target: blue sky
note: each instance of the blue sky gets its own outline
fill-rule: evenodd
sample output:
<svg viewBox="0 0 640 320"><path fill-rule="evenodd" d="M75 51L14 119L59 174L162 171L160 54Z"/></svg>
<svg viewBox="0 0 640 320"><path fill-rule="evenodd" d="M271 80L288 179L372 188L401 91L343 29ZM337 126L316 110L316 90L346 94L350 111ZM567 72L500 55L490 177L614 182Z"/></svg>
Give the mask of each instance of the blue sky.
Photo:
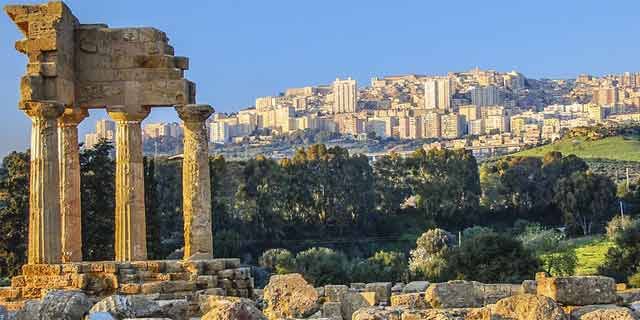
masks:
<svg viewBox="0 0 640 320"><path fill-rule="evenodd" d="M511 1L337 0L314 1L294 0L217 0L213 1L89 0L68 0L68 4L82 23L106 23L113 27L154 26L166 32L178 54L190 57L190 69L186 76L198 84L198 102L212 104L218 111L234 111L251 104L256 97L275 94L289 87L328 83L337 77L353 76L362 85L368 84L371 77L405 73L434 74L465 70L476 66L506 71L515 69L530 77L573 77L580 73L604 74L640 70L639 22L640 1L555 0ZM0 118L0 156L12 150L23 150L28 146L30 122L17 108L19 78L27 60L13 49L13 43L22 37L4 13L0 19L0 103L4 109ZM153 110L147 121L177 121L175 114L171 109ZM95 120L106 116L101 111L93 111L90 118L82 124L81 134L89 131ZM8 1L0 0L4 6Z"/></svg>

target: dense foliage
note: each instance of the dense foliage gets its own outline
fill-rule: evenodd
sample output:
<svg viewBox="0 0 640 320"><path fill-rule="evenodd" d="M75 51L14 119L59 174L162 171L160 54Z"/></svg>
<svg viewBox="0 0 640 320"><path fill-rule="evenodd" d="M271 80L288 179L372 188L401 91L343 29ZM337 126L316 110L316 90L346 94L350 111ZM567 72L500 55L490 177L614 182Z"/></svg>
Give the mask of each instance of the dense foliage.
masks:
<svg viewBox="0 0 640 320"><path fill-rule="evenodd" d="M616 200L615 187L608 178L590 173L585 162L576 157L553 152L543 158L509 157L485 163L480 167L469 151L437 149L427 151L420 149L405 158L393 153L372 163L365 155L351 155L346 149L319 144L299 149L292 158L278 161L260 156L246 161L228 161L219 156L210 159L214 253L217 257L241 257L246 263L261 264L269 273L300 272L316 284L356 281L399 281L412 278L439 281L459 278L493 281L517 281L542 268L557 274L573 273L571 251L552 249L567 234L554 227L566 226L570 232L603 231ZM113 146L105 141L84 150L80 154L81 173L84 260L113 259L114 198L115 192ZM183 224L182 217L181 162L155 156L144 160L145 198L148 254L151 259L181 258ZM29 159L27 153L13 153L4 159L0 174L0 232L0 276L13 275L24 260L27 228ZM632 184L622 195L629 203L639 198L634 193L637 188ZM472 270L482 268L482 276Z"/></svg>

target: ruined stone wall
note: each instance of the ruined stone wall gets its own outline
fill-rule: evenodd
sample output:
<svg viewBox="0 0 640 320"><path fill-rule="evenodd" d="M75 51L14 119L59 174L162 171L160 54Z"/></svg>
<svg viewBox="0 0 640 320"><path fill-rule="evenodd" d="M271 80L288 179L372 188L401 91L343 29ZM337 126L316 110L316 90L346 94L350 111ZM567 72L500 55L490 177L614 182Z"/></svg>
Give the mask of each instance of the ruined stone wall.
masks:
<svg viewBox="0 0 640 320"><path fill-rule="evenodd" d="M5 11L22 32L25 38L16 42L16 49L28 57L27 71L21 82L21 106L27 101L53 100L67 107L94 108L104 108L110 106L170 106L195 103L195 85L184 78L184 70L188 69L188 58L176 57L165 33L153 28L110 28L104 24L81 24L68 7L62 2L55 1L40 5L11 5L5 7Z"/></svg>
<svg viewBox="0 0 640 320"><path fill-rule="evenodd" d="M195 261L174 261L104 262L87 262L63 264L55 264L23 265L22 275L11 278L11 287L0 288L0 306L4 305L10 309L21 308L25 300L42 298L49 291L58 289L69 290L81 289L91 297L99 298L115 294L126 295L144 295L153 300L185 299L192 303L195 313L198 302L198 296L203 294L210 295L249 297L253 295L253 280L250 275L250 269L241 267L239 259L214 259Z"/></svg>

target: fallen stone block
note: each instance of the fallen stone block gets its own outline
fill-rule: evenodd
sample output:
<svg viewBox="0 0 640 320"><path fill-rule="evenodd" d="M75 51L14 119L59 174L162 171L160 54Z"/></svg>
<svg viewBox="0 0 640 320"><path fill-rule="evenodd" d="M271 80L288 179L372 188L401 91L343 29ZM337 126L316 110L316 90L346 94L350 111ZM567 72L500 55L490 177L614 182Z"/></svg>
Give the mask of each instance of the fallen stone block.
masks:
<svg viewBox="0 0 640 320"><path fill-rule="evenodd" d="M276 275L271 277L269 282L263 291L266 307L264 311L265 315L270 319L284 318L307 317L317 312L319 309L318 301L319 297L315 288L308 284L300 274L290 274L286 275Z"/></svg>
<svg viewBox="0 0 640 320"><path fill-rule="evenodd" d="M403 288L402 293L424 293L430 284L430 282L426 281L412 281L414 282L410 282Z"/></svg>
<svg viewBox="0 0 640 320"><path fill-rule="evenodd" d="M615 281L613 278L598 276L551 277L547 277L544 273L539 273L536 277L538 295L548 296L560 304L574 306L581 306L616 303L618 298L615 288Z"/></svg>
<svg viewBox="0 0 640 320"><path fill-rule="evenodd" d="M327 285L325 286L324 287L324 295L326 299L326 301L331 302L338 302L339 300L339 296L343 293L349 291L349 287L345 285Z"/></svg>
<svg viewBox="0 0 640 320"><path fill-rule="evenodd" d="M412 309L423 309L430 308L424 297L424 293L410 293L406 294L393 295L391 298L391 307L402 307Z"/></svg>
<svg viewBox="0 0 640 320"><path fill-rule="evenodd" d="M378 300L381 303L389 303L392 291L392 282L380 282L378 283L369 283L365 285L364 292L375 292Z"/></svg>

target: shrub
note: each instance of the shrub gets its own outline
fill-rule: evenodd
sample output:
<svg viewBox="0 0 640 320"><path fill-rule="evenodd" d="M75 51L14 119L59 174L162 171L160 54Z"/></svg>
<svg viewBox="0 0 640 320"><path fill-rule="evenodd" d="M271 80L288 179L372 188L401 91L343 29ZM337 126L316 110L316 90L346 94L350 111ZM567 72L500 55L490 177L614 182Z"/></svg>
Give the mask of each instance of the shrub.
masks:
<svg viewBox="0 0 640 320"><path fill-rule="evenodd" d="M606 233L608 238L613 241L618 233L623 231L631 227L635 223L636 223L633 219L628 216L614 216L608 223L606 227Z"/></svg>
<svg viewBox="0 0 640 320"><path fill-rule="evenodd" d="M554 229L546 229L538 224L529 224L517 238L517 239L521 241L524 247L534 252L538 253L553 252L557 250L561 241L565 239L565 235L562 233Z"/></svg>
<svg viewBox="0 0 640 320"><path fill-rule="evenodd" d="M328 284L345 284L349 282L348 279L349 263L347 258L344 254L328 248L318 247L314 247L297 254L295 260L295 269L304 276L306 280L314 284L314 286L322 286Z"/></svg>
<svg viewBox="0 0 640 320"><path fill-rule="evenodd" d="M548 273L553 276L570 276L574 275L577 264L577 256L574 249L568 249L562 251L541 255L540 257L544 270Z"/></svg>
<svg viewBox="0 0 640 320"><path fill-rule="evenodd" d="M403 253L391 251L379 251L373 256L365 260L359 261L353 265L352 281L357 282L376 282L380 281L389 282L400 282L406 280L407 270L407 263L405 255Z"/></svg>
<svg viewBox="0 0 640 320"><path fill-rule="evenodd" d="M448 256L447 273L459 279L480 281L487 283L505 282L510 283L520 282L526 279L531 279L539 269L540 262L530 251L524 248L521 242L508 236L494 233L488 233L477 236L471 241L465 241L462 246L453 250Z"/></svg>
<svg viewBox="0 0 640 320"><path fill-rule="evenodd" d="M454 244L455 240L452 234L442 229L437 228L431 229L424 233L418 238L416 243L418 248L424 249L427 254L436 254L441 252Z"/></svg>
<svg viewBox="0 0 640 320"><path fill-rule="evenodd" d="M271 272L274 272L278 274L284 274L292 272L295 268L295 259L293 254L289 251L285 249L277 248L275 249L270 249L264 252L259 259L259 265L264 268L265 268Z"/></svg>
<svg viewBox="0 0 640 320"><path fill-rule="evenodd" d="M637 267L640 262L640 224L634 223L627 228L621 231L616 232L614 238L615 246L609 249L605 257L605 261L598 269L598 273L607 276L615 278L619 282L627 281L628 277L638 272Z"/></svg>
<svg viewBox="0 0 640 320"><path fill-rule="evenodd" d="M479 235L487 233L492 233L494 232L492 228L479 226L475 226L467 228L462 232L462 240L463 242L471 239Z"/></svg>
<svg viewBox="0 0 640 320"><path fill-rule="evenodd" d="M454 242L454 238L451 234L444 230L438 228L429 230L421 235L416 242L416 249L410 252L409 269L412 278L418 280L440 281L445 280L443 272L447 264L446 257Z"/></svg>
<svg viewBox="0 0 640 320"><path fill-rule="evenodd" d="M634 288L640 288L640 273L635 273L628 278L628 285Z"/></svg>

